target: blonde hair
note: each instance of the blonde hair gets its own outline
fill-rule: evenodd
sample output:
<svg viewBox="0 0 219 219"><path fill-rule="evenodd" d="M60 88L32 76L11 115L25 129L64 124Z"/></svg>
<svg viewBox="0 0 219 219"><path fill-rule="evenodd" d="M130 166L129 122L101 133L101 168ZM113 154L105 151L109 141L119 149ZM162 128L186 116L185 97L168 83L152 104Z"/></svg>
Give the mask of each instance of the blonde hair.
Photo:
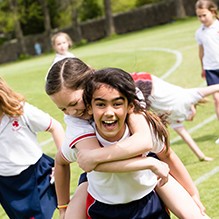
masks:
<svg viewBox="0 0 219 219"><path fill-rule="evenodd" d="M57 37L61 36L65 37L68 42L69 46L70 49L73 45L73 42L71 38L67 33L63 32L59 32L55 34L51 37L51 43L54 49L56 38L57 40Z"/></svg>
<svg viewBox="0 0 219 219"><path fill-rule="evenodd" d="M219 19L217 11L218 11L218 9L217 5L214 1L210 0L198 0L195 5L195 9L197 10L198 9L206 9L208 10L215 15L216 18Z"/></svg>
<svg viewBox="0 0 219 219"><path fill-rule="evenodd" d="M22 102L24 102L25 97L20 94L13 91L1 77L0 78L0 111L10 116L19 116L23 114L23 109Z"/></svg>

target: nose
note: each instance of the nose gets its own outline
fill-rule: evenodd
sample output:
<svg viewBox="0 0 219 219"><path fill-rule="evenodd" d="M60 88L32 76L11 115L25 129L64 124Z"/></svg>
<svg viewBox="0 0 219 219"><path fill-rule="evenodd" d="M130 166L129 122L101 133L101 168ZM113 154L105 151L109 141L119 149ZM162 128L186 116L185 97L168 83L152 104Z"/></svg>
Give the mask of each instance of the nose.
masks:
<svg viewBox="0 0 219 219"><path fill-rule="evenodd" d="M110 117L114 116L115 112L114 114L114 110L113 107L109 106L106 108L105 114L104 112L105 116Z"/></svg>

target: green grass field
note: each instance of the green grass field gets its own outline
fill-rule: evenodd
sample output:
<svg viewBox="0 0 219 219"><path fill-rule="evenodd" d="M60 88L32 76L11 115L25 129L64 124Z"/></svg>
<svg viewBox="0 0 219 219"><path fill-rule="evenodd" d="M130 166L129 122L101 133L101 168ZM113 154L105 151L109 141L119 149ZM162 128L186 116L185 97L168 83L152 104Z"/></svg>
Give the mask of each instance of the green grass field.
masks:
<svg viewBox="0 0 219 219"><path fill-rule="evenodd" d="M198 48L194 36L195 31L200 25L196 18L191 18L175 22L164 25L106 39L83 46L72 50L74 54L95 68L109 67L119 67L129 72L142 71L147 71L160 77L165 76L166 81L188 88L192 87L205 86L205 84L201 77L200 63L198 57ZM219 219L219 146L214 143L219 136L219 125L216 118L206 124L201 126L201 124L214 114L214 108L212 98L209 98L210 101L206 105L199 107L197 115L193 122L188 122L184 124L189 130L199 125L200 127L194 130L191 135L206 155L216 158L211 162L200 162L185 143L181 139L177 140L177 136L170 128L170 135L173 142L171 145L173 149L182 160L196 183L200 193L201 199L205 205L209 216L214 219ZM61 112L57 110L55 106L47 96L44 91L45 75L54 57L54 54L49 54L23 61L5 64L0 66L0 74L9 84L13 89L25 95L27 101L49 113L63 124L63 116ZM71 190L73 194L81 170L77 167L77 163L72 165ZM48 154L54 157L56 151L52 143L43 146L43 150ZM39 135L39 141L42 142L50 138L50 135L44 133ZM0 210L0 218L7 218L1 208ZM58 213L55 212L54 218L58 218Z"/></svg>

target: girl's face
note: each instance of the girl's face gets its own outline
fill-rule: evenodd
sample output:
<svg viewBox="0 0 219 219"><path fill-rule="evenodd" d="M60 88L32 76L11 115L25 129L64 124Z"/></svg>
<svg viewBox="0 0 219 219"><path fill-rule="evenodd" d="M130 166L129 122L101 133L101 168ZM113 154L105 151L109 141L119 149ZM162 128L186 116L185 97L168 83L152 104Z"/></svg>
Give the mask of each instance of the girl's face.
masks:
<svg viewBox="0 0 219 219"><path fill-rule="evenodd" d="M128 103L127 98L124 96L119 92L111 87L108 86L103 84L93 94L91 105L89 109L89 113L92 114L95 122L98 133L105 139L109 141L116 141L120 140L124 133L125 129L125 122L127 115L127 114L132 112L132 108Z"/></svg>
<svg viewBox="0 0 219 219"><path fill-rule="evenodd" d="M55 104L56 104L58 108L66 114L72 116L80 118L87 118L86 110L85 107L82 96L83 95L83 91L82 89L76 90L72 90L64 87L62 90L52 95L50 95L50 97Z"/></svg>
<svg viewBox="0 0 219 219"><path fill-rule="evenodd" d="M196 12L196 14L199 20L204 26L208 27L213 24L213 23L215 19L215 17L213 13L207 9L197 9Z"/></svg>
<svg viewBox="0 0 219 219"><path fill-rule="evenodd" d="M54 50L59 54L64 55L68 52L69 46L68 40L67 40L65 36L59 35L61 36L56 37L54 44Z"/></svg>

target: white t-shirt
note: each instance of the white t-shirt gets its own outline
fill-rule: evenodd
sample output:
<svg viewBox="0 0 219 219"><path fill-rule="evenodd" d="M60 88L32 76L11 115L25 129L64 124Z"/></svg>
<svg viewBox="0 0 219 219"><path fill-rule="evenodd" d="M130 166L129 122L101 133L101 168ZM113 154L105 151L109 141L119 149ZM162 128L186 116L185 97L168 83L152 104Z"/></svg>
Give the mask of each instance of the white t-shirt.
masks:
<svg viewBox="0 0 219 219"><path fill-rule="evenodd" d="M0 176L11 176L20 174L24 170L28 168L31 165L36 163L42 155L42 150L37 140L37 132L44 131L48 130L52 124L52 120L50 116L46 113L35 107L25 102L24 105L24 112L22 116L14 118L7 115L4 115L0 124L0 143L1 147L0 154Z"/></svg>
<svg viewBox="0 0 219 219"><path fill-rule="evenodd" d="M52 65L61 60L65 58L74 58L75 56L73 53L69 52L68 52L64 55L56 53L55 57L53 61Z"/></svg>
<svg viewBox="0 0 219 219"><path fill-rule="evenodd" d="M186 120L191 113L191 104L195 104L200 100L203 98L200 93L199 93L197 88L185 89L181 87L171 84L153 75L151 75L152 79L153 88L152 90L152 94L148 97L151 102L151 107L155 112L163 114L164 113L169 113L168 120L171 124L172 125L174 126L174 124L181 123Z"/></svg>
<svg viewBox="0 0 219 219"><path fill-rule="evenodd" d="M204 49L203 64L204 69L207 70L214 70L219 69L219 20L216 19L212 25L208 27L205 27L203 24L196 32L195 37L199 45L202 45Z"/></svg>
<svg viewBox="0 0 219 219"><path fill-rule="evenodd" d="M67 115L66 114L64 118L66 125L66 134L64 143L61 148L62 154L63 157L69 162L74 162L76 161L76 157L77 149L75 148L75 144L85 139L92 138L96 137L95 131L89 121L82 119L77 118Z"/></svg>
<svg viewBox="0 0 219 219"><path fill-rule="evenodd" d="M93 171L87 173L88 181L88 191L91 195L93 197L97 200L104 203L109 204L116 204L127 203L132 201L137 200L145 196L151 192L155 187L157 183L157 176L150 170L142 170L140 171L136 171L124 173L108 173ZM110 142L103 139L96 131L97 138L103 147L107 147L117 142ZM163 143L157 142L154 136L154 145L153 152L158 153L163 149ZM125 132L121 140L126 138L130 135L127 125Z"/></svg>

